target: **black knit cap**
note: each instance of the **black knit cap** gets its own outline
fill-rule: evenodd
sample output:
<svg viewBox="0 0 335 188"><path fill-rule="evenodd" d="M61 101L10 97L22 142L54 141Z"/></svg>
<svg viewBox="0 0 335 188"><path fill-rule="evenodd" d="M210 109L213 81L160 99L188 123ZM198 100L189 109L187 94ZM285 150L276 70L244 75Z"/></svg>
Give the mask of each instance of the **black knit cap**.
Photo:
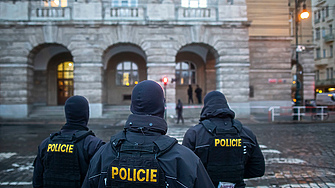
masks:
<svg viewBox="0 0 335 188"><path fill-rule="evenodd" d="M66 100L65 105L65 109L66 123L63 127L62 129L67 129L84 130L88 130L87 124L89 119L89 104L86 98L85 97L76 95L71 97Z"/></svg>
<svg viewBox="0 0 335 188"><path fill-rule="evenodd" d="M163 89L160 84L154 81L150 80L146 80L141 82L135 86L132 92L131 101L131 105L130 109L133 114L142 115L148 115L157 116L163 118L164 116L165 108L164 104L165 100L164 96Z"/></svg>

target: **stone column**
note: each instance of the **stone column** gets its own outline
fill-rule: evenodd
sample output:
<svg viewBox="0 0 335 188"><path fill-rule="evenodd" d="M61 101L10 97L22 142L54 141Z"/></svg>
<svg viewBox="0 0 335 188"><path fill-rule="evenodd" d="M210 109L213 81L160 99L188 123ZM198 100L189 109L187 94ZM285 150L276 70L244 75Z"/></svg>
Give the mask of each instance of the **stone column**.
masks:
<svg viewBox="0 0 335 188"><path fill-rule="evenodd" d="M167 117L170 117L171 115L175 116L175 108L176 102L175 98L176 94L176 84L171 82L175 77L175 66L176 66L175 62L148 62L147 65L147 75L148 73L147 79L156 81L161 84L162 87L166 89L166 93L165 94L166 98L167 112ZM168 83L165 88L163 83L159 80L166 76L167 78L168 76Z"/></svg>
<svg viewBox="0 0 335 188"><path fill-rule="evenodd" d="M236 118L246 118L250 116L249 90L249 63L231 63L221 62L216 65L216 69L217 81L216 79L217 86L217 90L221 92L225 95L230 107L236 114Z"/></svg>
<svg viewBox="0 0 335 188"><path fill-rule="evenodd" d="M102 62L90 62L92 63L84 62L75 62L74 71L74 95L81 95L85 96L88 100L90 105L90 118L97 118L102 116L103 107L102 102L103 79L103 67L101 63Z"/></svg>

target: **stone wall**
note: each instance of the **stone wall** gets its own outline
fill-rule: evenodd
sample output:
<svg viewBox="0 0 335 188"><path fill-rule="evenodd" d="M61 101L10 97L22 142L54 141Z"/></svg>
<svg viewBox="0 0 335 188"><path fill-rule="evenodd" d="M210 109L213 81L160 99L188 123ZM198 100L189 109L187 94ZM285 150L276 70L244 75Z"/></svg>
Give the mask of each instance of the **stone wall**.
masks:
<svg viewBox="0 0 335 188"><path fill-rule="evenodd" d="M269 101L269 104L274 103L275 105L275 101L286 101L286 104L289 104L291 97L291 85L292 81L291 72L291 51L290 42L291 38L279 37L250 37L250 85L253 89L253 97L250 98L250 101Z"/></svg>

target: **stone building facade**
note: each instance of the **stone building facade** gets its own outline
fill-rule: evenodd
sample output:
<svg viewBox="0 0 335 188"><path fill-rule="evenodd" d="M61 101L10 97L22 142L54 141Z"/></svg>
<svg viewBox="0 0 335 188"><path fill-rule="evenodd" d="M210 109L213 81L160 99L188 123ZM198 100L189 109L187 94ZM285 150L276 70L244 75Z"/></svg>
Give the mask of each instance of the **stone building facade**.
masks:
<svg viewBox="0 0 335 188"><path fill-rule="evenodd" d="M314 37L315 51L314 55L315 61L315 70L316 74L315 91L316 93L320 93L335 92L335 60L334 56L335 50L334 51L335 17L335 12L334 8L335 6L335 2L330 0L312 0L313 8L313 19Z"/></svg>
<svg viewBox="0 0 335 188"><path fill-rule="evenodd" d="M256 28L247 13L247 2L243 0L198 0L194 1L174 0L138 0L128 1L86 0L16 1L0 1L0 102L1 118L17 118L28 117L35 106L52 106L63 105L66 98L72 95L83 95L90 101L91 117L102 117L105 106L112 105L129 105L132 88L140 81L148 79L163 83L159 80L165 76L169 77L169 82L165 88L168 114L174 114L175 102L180 99L187 104L187 88L190 83L194 88L198 84L203 90L203 96L214 89L225 93L230 105L239 117L249 117L252 105L290 105L291 81L291 39L287 33L271 35L253 35L251 29Z"/></svg>

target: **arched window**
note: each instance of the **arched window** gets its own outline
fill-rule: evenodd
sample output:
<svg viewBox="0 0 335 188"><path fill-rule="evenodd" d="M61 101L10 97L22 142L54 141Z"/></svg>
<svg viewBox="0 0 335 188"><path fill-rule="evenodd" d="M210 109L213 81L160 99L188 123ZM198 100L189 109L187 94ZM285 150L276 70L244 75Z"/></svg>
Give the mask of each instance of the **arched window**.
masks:
<svg viewBox="0 0 335 188"><path fill-rule="evenodd" d="M195 63L189 62L178 62L176 66L176 80L177 84L182 85L186 85L195 84L196 82L196 68L194 64Z"/></svg>
<svg viewBox="0 0 335 188"><path fill-rule="evenodd" d="M138 67L136 63L128 61L124 61L126 62L122 62L117 65L116 84L118 85L122 85L126 86L135 85L137 84L139 79L138 72Z"/></svg>

